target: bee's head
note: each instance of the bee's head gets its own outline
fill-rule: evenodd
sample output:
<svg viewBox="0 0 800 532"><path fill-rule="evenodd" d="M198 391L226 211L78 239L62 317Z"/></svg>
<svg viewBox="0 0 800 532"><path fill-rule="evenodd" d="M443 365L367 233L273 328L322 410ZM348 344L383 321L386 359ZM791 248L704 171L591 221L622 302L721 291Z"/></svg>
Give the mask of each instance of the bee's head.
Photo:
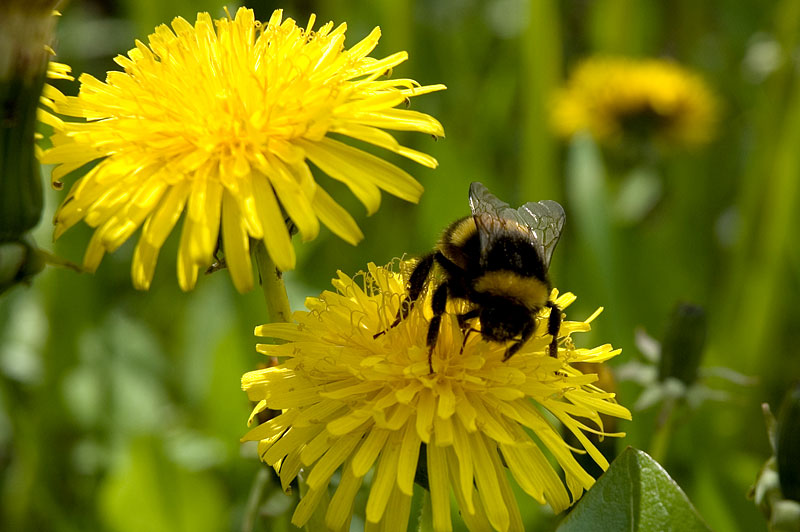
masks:
<svg viewBox="0 0 800 532"><path fill-rule="evenodd" d="M497 298L482 306L480 314L481 332L482 336L496 342L504 342L519 336L532 319L531 311L524 306L506 298Z"/></svg>

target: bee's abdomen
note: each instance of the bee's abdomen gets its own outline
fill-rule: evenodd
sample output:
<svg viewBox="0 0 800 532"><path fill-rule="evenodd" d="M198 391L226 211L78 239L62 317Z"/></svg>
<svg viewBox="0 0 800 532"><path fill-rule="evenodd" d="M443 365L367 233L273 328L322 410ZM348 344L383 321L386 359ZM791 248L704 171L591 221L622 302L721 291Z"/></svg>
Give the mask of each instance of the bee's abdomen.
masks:
<svg viewBox="0 0 800 532"><path fill-rule="evenodd" d="M473 282L472 291L480 295L495 297L507 298L519 303L532 311L536 311L544 307L550 296L550 286L546 279L542 280L535 277L524 276L509 270L499 270L484 273Z"/></svg>
<svg viewBox="0 0 800 532"><path fill-rule="evenodd" d="M477 268L480 255L480 242L475 223L472 217L465 217L454 222L445 230L437 246L440 252L449 260L463 270L469 271Z"/></svg>

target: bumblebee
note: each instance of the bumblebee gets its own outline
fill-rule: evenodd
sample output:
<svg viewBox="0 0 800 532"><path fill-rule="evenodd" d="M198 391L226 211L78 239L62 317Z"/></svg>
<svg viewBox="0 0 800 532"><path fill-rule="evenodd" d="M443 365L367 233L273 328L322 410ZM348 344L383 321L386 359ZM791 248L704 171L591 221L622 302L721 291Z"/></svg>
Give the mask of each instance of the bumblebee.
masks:
<svg viewBox="0 0 800 532"><path fill-rule="evenodd" d="M533 335L536 325L536 317L544 307L551 308L546 332L553 337L548 350L551 356L557 356L557 343L561 322L561 311L549 298L552 287L547 274L552 254L560 238L566 216L561 205L554 201L528 202L516 210L494 196L478 181L470 185L469 198L472 214L454 222L444 231L435 249L417 262L411 272L407 286L407 294L390 329L406 317L428 283L438 282L432 289L432 316L427 333L428 363L432 374L432 353L438 338L441 320L449 298L467 301L469 310L457 317L462 330L466 330L464 343L470 332L480 332L484 340L500 343L511 342L504 355L504 361L514 355ZM479 317L480 329L467 328L468 321ZM435 266L440 275L433 275Z"/></svg>

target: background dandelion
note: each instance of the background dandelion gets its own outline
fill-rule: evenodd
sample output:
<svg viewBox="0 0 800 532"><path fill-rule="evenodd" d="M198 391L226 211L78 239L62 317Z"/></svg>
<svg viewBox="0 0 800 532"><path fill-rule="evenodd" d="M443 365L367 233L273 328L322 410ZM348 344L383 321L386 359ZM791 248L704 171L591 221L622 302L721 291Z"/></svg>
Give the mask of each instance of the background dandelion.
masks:
<svg viewBox="0 0 800 532"><path fill-rule="evenodd" d="M252 5L259 20L267 20L276 6L302 24L313 10L321 21L348 21L348 42L357 42L378 25L384 31L374 57L407 49L411 60L394 68L393 76L446 84L449 90L412 101L412 109L436 116L446 126L448 141L433 143L426 135L398 133L398 142L436 157L440 164L435 172L397 156L393 160L427 187L417 207L385 193L379 214L370 218L344 185L321 176L322 186L360 225L365 239L354 249L326 230L310 243L296 242L297 261L308 266L285 276L295 309L302 308L304 297L326 290L336 269L354 273L371 259L383 263L403 252L413 256L430 250L444 226L469 211L463 197L471 181L478 180L512 204L548 198L560 201L567 211L567 226L551 269L553 281L581 296L570 308L570 316L588 316L600 304L607 309L584 339L586 346L607 341L623 350L622 363L636 357L634 332L638 326L661 339L667 317L678 299L701 305L708 315L708 337L702 366L726 366L760 380L757 386L734 390L732 403L706 403L690 417L679 418L663 465L684 489L714 531L765 531L761 512L743 498L769 450L759 403L767 400L776 412L788 383L800 373L800 359L794 353L798 314L798 251L792 231L800 221L797 168L800 163L800 94L794 58L800 33L797 1L668 4L623 1L461 2L438 0L430 2L294 2ZM240 297L224 274L203 279L193 293L183 295L174 279L180 234L166 238L149 293L131 291L130 268L135 241L125 242L93 276L48 267L29 290L16 289L0 300L0 512L3 530L61 530L66 522L85 530L128 531L132 514L147 516L154 529L206 531L240 527L257 462L243 460L238 442L251 407L236 383L261 360L249 331L265 320L263 298L255 291ZM597 54L670 58L700 73L724 105L715 139L701 149L675 155L663 163L663 199L649 216L616 232L616 246L602 247L616 265L609 276L598 256L589 254L577 218L585 214L587 227L599 227L595 213L567 202L563 181L569 148L549 130L547 99L583 57ZM184 9L171 3L71 0L57 24L57 60L100 78L117 66L110 59L178 14L191 21L201 9L223 17L220 3L201 0ZM267 483L262 511L276 528L289 522L293 506L276 484ZM621 422L626 443L648 450L656 409L637 413L635 423ZM92 232L79 223L54 244L56 254L79 261ZM35 235L41 246L52 239L52 215L64 193L45 192L46 209ZM554 530L555 522L533 504L520 512L532 530ZM636 384L621 383L619 401L630 407L643 390ZM72 84L54 80L57 87L70 94Z"/></svg>
<svg viewBox="0 0 800 532"><path fill-rule="evenodd" d="M694 146L710 142L715 124L718 104L707 86L699 75L670 60L601 56L587 58L574 68L564 86L554 94L552 105L552 124L557 133L568 138L581 131L587 131L600 142L613 145L624 143L652 143L662 148Z"/></svg>

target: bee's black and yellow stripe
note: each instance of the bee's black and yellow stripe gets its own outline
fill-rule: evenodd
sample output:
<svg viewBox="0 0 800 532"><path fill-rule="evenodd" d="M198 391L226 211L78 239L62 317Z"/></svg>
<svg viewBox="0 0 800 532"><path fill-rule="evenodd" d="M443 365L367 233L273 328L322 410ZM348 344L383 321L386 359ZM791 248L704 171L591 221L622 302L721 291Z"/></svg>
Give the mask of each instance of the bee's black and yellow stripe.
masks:
<svg viewBox="0 0 800 532"><path fill-rule="evenodd" d="M491 245L481 254L480 237L474 218L470 216L452 223L444 232L437 246L440 253L466 273L465 280L468 284L467 290L493 296L510 298L532 311L537 311L544 307L547 303L551 289L543 261L528 239L527 229L511 221L506 221L496 224L497 230L491 237Z"/></svg>
<svg viewBox="0 0 800 532"><path fill-rule="evenodd" d="M412 271L408 284L408 297L403 302L391 329L407 316L412 306L422 294L434 268L440 268L442 281L432 288L431 304L433 315L429 325L427 337L430 369L433 373L432 353L437 341L442 317L449 299L461 299L471 303L472 309L457 317L466 330L468 320L480 318L480 332L484 339L501 343L510 342L504 357L508 359L516 353L534 333L537 314L546 307L551 308L547 331L552 336L550 355L557 356L557 336L560 328L561 314L557 306L549 300L551 288L544 259L532 238L531 228L517 221L482 212L454 221L443 233L435 249L421 258Z"/></svg>

